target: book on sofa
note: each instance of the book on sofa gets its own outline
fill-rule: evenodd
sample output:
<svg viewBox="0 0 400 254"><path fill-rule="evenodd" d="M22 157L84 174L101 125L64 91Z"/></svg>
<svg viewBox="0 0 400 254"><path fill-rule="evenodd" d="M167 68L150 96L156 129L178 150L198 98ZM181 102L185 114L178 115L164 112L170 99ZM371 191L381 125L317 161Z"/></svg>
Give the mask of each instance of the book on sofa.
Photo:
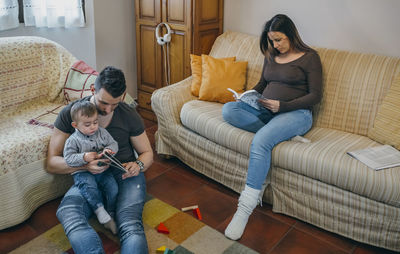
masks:
<svg viewBox="0 0 400 254"><path fill-rule="evenodd" d="M393 147L389 145L380 145L382 146L371 147L359 150L348 152L347 153L351 156L360 161L369 167L375 170L379 170L393 167L400 166L400 152Z"/></svg>

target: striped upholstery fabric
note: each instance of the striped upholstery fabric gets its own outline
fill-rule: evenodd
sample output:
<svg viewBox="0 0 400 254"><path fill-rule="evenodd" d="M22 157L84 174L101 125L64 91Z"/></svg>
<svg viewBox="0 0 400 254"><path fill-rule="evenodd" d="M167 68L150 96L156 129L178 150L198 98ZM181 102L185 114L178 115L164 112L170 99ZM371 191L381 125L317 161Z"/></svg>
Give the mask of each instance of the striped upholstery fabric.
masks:
<svg viewBox="0 0 400 254"><path fill-rule="evenodd" d="M212 141L225 147L233 150L244 155L249 156L250 146L254 134L234 127L223 120L222 115L222 104L198 100L193 100L183 105L180 116L183 125L191 130Z"/></svg>
<svg viewBox="0 0 400 254"><path fill-rule="evenodd" d="M329 49L317 49L323 65L324 88L323 93L323 99L319 106L315 108L314 112L316 117L314 126L336 129L361 135L367 135L369 128L371 128L376 115L378 107L397 74L400 74L400 59L382 56L349 52Z"/></svg>
<svg viewBox="0 0 400 254"><path fill-rule="evenodd" d="M373 127L369 129L368 136L373 139L379 142L391 145L400 150L400 76L399 74L391 86L382 103L379 108L377 115L374 121Z"/></svg>
<svg viewBox="0 0 400 254"><path fill-rule="evenodd" d="M281 143L273 150L272 161L275 166L288 169L295 172L340 188L381 202L400 207L400 183L400 171L400 167L379 171L373 171L360 162L347 155L346 152L376 145L377 143L366 137L346 132L324 128L314 127L306 136L312 143L302 143L289 141ZM223 121L221 114L222 104L193 100L183 105L181 112L181 121L184 126L213 142L239 153L248 156L252 139L254 134L234 127Z"/></svg>
<svg viewBox="0 0 400 254"><path fill-rule="evenodd" d="M70 67L76 59L72 54L58 44L43 38L35 37L5 37L0 39L0 148L0 201L1 207L0 230L17 224L28 218L37 207L46 202L64 194L72 182L69 175L52 175L47 173L45 169L45 162L48 144L52 131L49 127L27 124L32 118L47 115L54 121L56 114L49 114L53 109L63 107L63 96L61 92L65 81L66 75Z"/></svg>
<svg viewBox="0 0 400 254"><path fill-rule="evenodd" d="M377 145L377 143L366 137L341 131L318 127L314 127L306 136L312 143L287 142L283 142L277 146L274 150L272 159L274 166L289 170L294 172L356 194L387 204L400 207L400 174L400 167L393 168L377 171L372 170L357 160L346 154L347 151L356 150Z"/></svg>
<svg viewBox="0 0 400 254"><path fill-rule="evenodd" d="M346 154L347 151L378 145L366 136L373 123L378 108L395 77L400 72L400 60L395 58L347 52L330 49L317 49L321 57L324 74L324 96L322 102L314 109L314 128L305 136L313 142L307 144L290 141L283 142L274 148L272 156L271 183L264 194L264 200L272 203L275 211L290 215L328 230L359 241L393 250L400 251L400 231L398 230L400 221L400 167L377 171L373 171ZM231 188L239 193L245 185L250 144L253 134L235 128L223 122L221 114L222 104L200 101L190 93L191 78L155 91L152 96L152 107L157 116L159 129L156 134L156 149L158 153L175 156L194 169ZM259 52L257 37L233 32L227 32L216 39L210 55L217 57L236 56L238 61L249 61L247 86L251 87L257 82L261 74L263 58Z"/></svg>
<svg viewBox="0 0 400 254"><path fill-rule="evenodd" d="M282 168L274 167L272 170L271 182L273 186L273 211L289 215L325 229L358 241L367 243L397 251L400 250L399 232L400 224L400 209L397 207L386 205L351 192L343 190L334 186Z"/></svg>

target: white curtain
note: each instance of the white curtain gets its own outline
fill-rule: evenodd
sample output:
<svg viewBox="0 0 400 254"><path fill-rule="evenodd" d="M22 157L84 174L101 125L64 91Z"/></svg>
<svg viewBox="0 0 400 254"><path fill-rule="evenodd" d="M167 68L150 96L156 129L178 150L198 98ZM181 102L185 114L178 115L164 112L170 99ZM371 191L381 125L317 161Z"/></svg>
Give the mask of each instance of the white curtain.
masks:
<svg viewBox="0 0 400 254"><path fill-rule="evenodd" d="M15 28L19 26L18 13L19 13L18 4L18 0L0 0L0 31Z"/></svg>
<svg viewBox="0 0 400 254"><path fill-rule="evenodd" d="M82 27L85 25L82 4L82 0L23 0L24 18L25 26L47 27L51 28L56 27L63 27L67 28L72 27Z"/></svg>

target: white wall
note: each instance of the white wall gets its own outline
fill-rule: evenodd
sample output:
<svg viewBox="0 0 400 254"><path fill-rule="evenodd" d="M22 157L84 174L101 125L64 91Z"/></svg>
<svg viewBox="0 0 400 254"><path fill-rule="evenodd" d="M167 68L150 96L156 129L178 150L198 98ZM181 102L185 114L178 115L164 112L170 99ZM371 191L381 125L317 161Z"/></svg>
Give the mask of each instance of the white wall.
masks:
<svg viewBox="0 0 400 254"><path fill-rule="evenodd" d="M256 35L260 35L265 22L276 14L281 13L288 15L295 23L304 42L312 46L332 48L400 57L400 0L304 0L300 1L292 0L225 0L224 9L224 30L229 30L242 32Z"/></svg>
<svg viewBox="0 0 400 254"><path fill-rule="evenodd" d="M118 0L119 5L115 1L99 0L86 0L86 26L83 28L72 28L68 29L60 28L45 28L25 27L22 23L18 28L5 31L0 31L0 37L17 36L40 36L55 41L63 46L79 59L84 61L95 69L99 71L108 65L112 65L123 70L127 81L128 91L133 97L137 97L135 34L135 24L134 5L132 0Z"/></svg>
<svg viewBox="0 0 400 254"><path fill-rule="evenodd" d="M137 93L136 58L135 24L134 1L130 0L119 0L117 5L117 1L103 0L94 0L95 26L96 56L97 56L96 61L97 69L100 70L109 65L111 65L121 69L124 71L127 84L127 92L135 98Z"/></svg>

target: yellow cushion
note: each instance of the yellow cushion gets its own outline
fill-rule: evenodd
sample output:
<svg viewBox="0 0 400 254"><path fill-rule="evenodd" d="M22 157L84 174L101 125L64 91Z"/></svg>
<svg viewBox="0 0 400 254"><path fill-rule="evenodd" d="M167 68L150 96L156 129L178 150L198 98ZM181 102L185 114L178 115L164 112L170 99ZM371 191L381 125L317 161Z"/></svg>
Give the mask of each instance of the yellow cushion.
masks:
<svg viewBox="0 0 400 254"><path fill-rule="evenodd" d="M391 145L400 150L400 74L395 79L390 88L378 110L377 115L374 121L373 127L368 131L368 136L372 139L378 142L383 144L387 144Z"/></svg>
<svg viewBox="0 0 400 254"><path fill-rule="evenodd" d="M230 88L240 93L244 92L246 77L246 71L248 62L233 62L214 58L206 55L202 55L202 81L199 93L199 99L202 100L224 103L234 100L233 95L227 88Z"/></svg>
<svg viewBox="0 0 400 254"><path fill-rule="evenodd" d="M190 54L191 61L192 81L191 87L191 91L194 96L199 96L199 92L202 80L202 57L196 55ZM224 60L231 61L235 61L237 57L230 57L226 58L221 58Z"/></svg>

